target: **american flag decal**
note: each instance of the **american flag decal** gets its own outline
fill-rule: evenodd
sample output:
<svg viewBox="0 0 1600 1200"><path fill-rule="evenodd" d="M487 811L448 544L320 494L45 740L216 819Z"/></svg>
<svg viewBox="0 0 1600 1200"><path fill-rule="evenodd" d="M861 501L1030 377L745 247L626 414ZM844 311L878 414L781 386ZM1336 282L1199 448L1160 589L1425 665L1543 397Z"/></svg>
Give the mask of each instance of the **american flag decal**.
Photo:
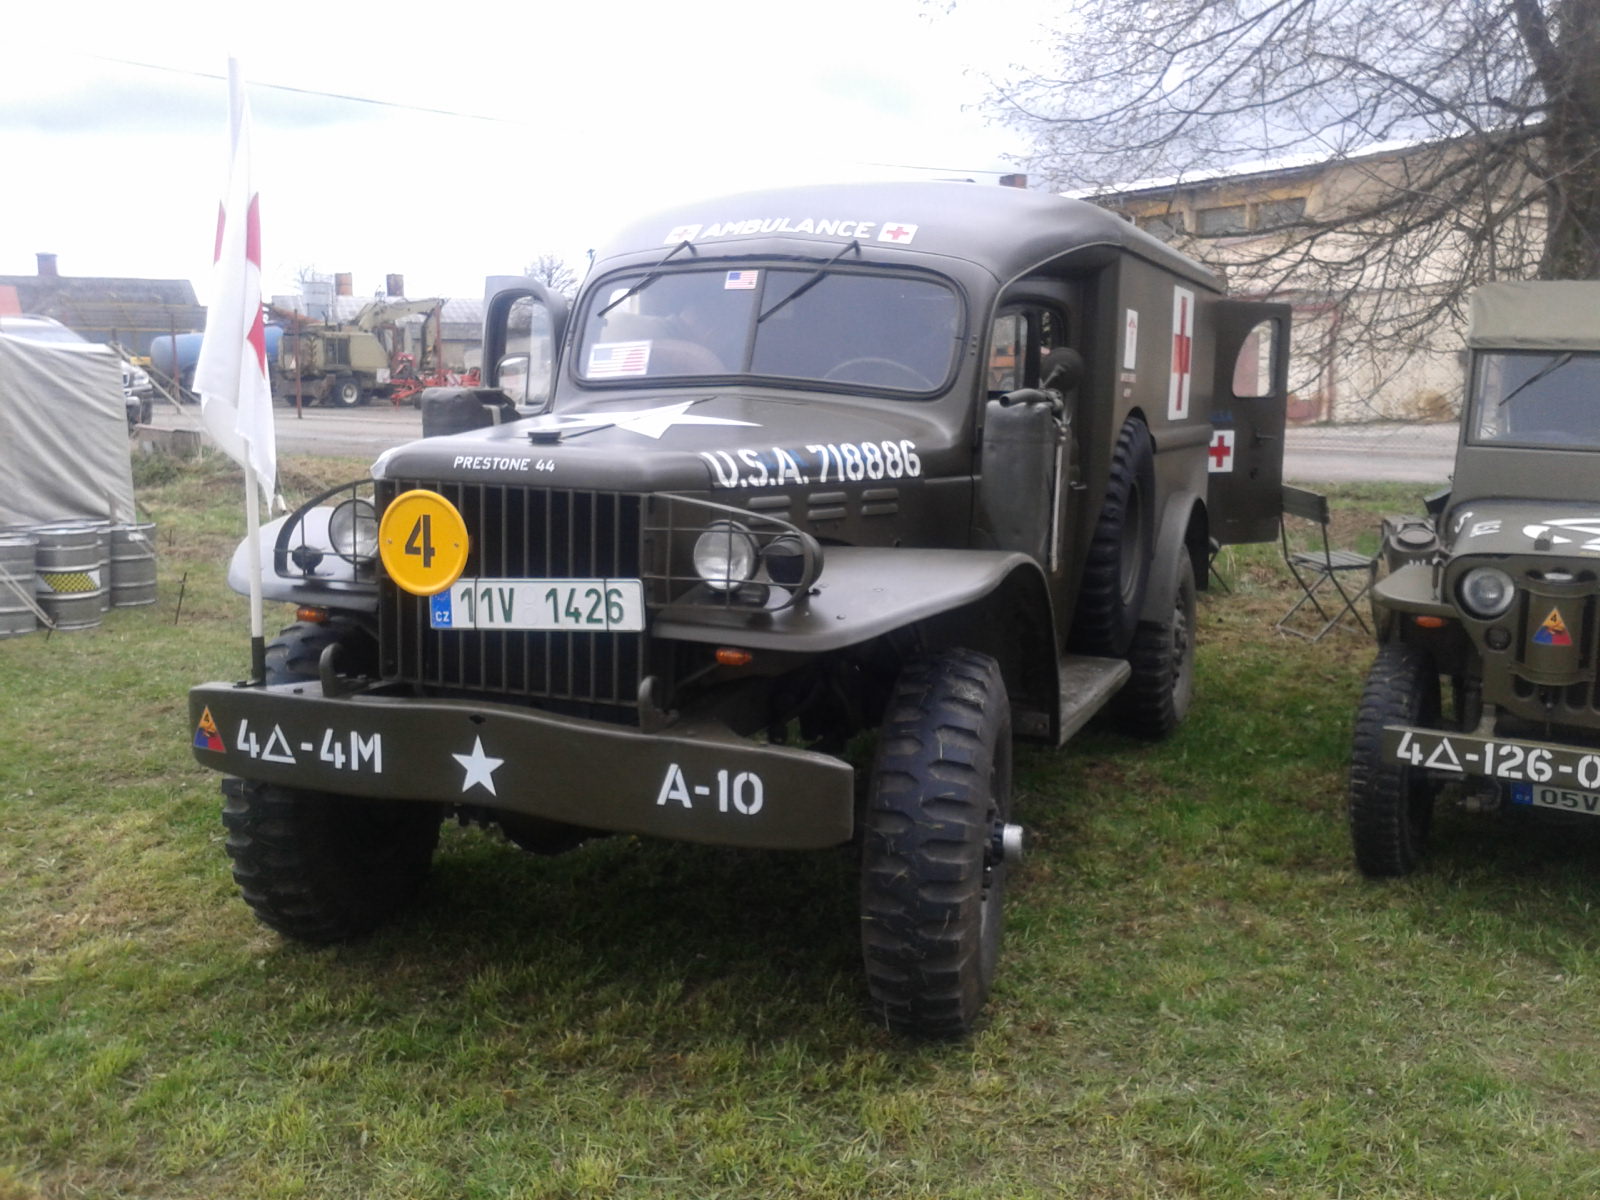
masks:
<svg viewBox="0 0 1600 1200"><path fill-rule="evenodd" d="M597 343L591 347L587 372L588 378L595 379L645 375L647 370L651 342L645 340L627 342Z"/></svg>

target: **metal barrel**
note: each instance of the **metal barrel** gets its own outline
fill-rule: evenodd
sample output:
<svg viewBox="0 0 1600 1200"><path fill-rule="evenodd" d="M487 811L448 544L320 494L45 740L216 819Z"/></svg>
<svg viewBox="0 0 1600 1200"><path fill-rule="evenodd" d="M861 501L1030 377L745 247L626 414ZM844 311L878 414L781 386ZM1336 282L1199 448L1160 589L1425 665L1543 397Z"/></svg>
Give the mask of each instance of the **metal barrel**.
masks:
<svg viewBox="0 0 1600 1200"><path fill-rule="evenodd" d="M58 630L90 628L99 625L102 615L102 602L105 596L105 564L101 549L100 530L92 524L78 523L34 528L31 532L37 542L35 550L35 599Z"/></svg>
<svg viewBox="0 0 1600 1200"><path fill-rule="evenodd" d="M0 638L33 632L37 627L37 620L30 604L35 588L36 539L32 534L16 530L0 531Z"/></svg>
<svg viewBox="0 0 1600 1200"><path fill-rule="evenodd" d="M114 607L129 607L155 603L157 596L157 572L153 522L116 524L110 527L110 588L111 602Z"/></svg>

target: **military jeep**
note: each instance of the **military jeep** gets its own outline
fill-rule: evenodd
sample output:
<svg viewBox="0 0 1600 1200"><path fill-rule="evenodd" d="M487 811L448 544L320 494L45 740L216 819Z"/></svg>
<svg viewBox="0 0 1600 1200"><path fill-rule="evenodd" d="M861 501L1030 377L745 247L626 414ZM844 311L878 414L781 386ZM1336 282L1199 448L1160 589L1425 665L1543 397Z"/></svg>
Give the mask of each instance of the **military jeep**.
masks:
<svg viewBox="0 0 1600 1200"><path fill-rule="evenodd" d="M1005 880L1023 845L1012 807L1012 737L1059 745L1103 708L1139 735L1165 736L1185 717L1193 690L1195 598L1217 544L1277 536L1288 309L1226 298L1212 274L1114 215L1084 203L1012 189L950 183L797 188L703 203L639 222L599 254L572 311L530 280L492 279L486 293L486 387L427 393L422 440L384 453L367 482L312 501L234 556L235 587L260 563L268 597L297 604L299 617L268 649L263 680L200 685L190 693L196 758L223 773L228 849L243 896L265 923L291 937L322 942L371 930L419 888L446 813L496 826L523 848L549 854L607 832L775 850L859 846L861 939L875 1013L895 1031L959 1036L977 1019L996 966ZM876 730L872 765L852 762L846 744Z"/></svg>
<svg viewBox="0 0 1600 1200"><path fill-rule="evenodd" d="M1470 811L1493 811L1507 806L1600 817L1600 331L1600 282L1488 284L1472 297L1466 396L1452 486L1428 502L1429 516L1386 521L1381 552L1390 571L1372 591L1379 649L1358 708L1350 777L1349 820L1357 865L1368 877L1399 876L1416 869L1425 852L1436 797L1446 789Z"/></svg>

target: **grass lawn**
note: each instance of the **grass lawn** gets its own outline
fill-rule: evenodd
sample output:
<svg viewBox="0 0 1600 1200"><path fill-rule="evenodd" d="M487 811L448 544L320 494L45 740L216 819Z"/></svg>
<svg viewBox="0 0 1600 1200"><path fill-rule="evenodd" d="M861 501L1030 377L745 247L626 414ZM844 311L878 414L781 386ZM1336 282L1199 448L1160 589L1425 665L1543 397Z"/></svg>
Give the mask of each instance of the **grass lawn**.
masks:
<svg viewBox="0 0 1600 1200"><path fill-rule="evenodd" d="M191 758L185 688L246 671L247 608L221 581L243 523L238 475L218 462L187 467L142 463L139 496L159 526L160 602L112 612L97 630L0 643L0 1200L67 1197L930 1197L1583 1196L1600 1191L1600 1057L1588 1014L1600 1011L1600 960L1594 927L1600 830L1550 832L1442 811L1431 866L1411 881L1373 886L1352 870L1342 808L1350 725L1371 644L1345 632L1311 646L1272 631L1291 598L1275 546L1226 551L1219 564L1233 591L1202 597L1198 700L1188 725L1155 746L1093 728L1060 752L1025 750L1017 763L1031 851L1008 899L1008 940L985 1028L963 1044L913 1045L886 1036L865 1010L855 936L854 868L850 853L758 854L613 837L557 859L536 859L480 832L447 827L433 878L406 917L365 942L324 950L289 944L257 925L228 878L215 777ZM1350 539L1388 512L1419 510L1413 487L1329 487ZM297 493L364 472L364 464L290 458L285 473Z"/></svg>

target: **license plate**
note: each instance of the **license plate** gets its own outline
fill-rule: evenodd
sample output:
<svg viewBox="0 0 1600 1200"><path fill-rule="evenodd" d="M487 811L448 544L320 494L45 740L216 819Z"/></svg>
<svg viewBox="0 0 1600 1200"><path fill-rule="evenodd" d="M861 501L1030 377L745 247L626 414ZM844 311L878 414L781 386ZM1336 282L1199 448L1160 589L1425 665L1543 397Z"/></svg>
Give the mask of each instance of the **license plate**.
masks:
<svg viewBox="0 0 1600 1200"><path fill-rule="evenodd" d="M1512 803L1561 811L1600 816L1600 793L1562 788L1553 786L1520 783L1511 786Z"/></svg>
<svg viewBox="0 0 1600 1200"><path fill-rule="evenodd" d="M645 607L640 579L534 579L462 578L445 591L430 597L430 624L433 629L607 632L632 632L644 629Z"/></svg>
<svg viewBox="0 0 1600 1200"><path fill-rule="evenodd" d="M1551 786L1559 790L1600 791L1600 754L1571 747L1395 727L1384 729L1382 745L1386 760L1434 771Z"/></svg>

